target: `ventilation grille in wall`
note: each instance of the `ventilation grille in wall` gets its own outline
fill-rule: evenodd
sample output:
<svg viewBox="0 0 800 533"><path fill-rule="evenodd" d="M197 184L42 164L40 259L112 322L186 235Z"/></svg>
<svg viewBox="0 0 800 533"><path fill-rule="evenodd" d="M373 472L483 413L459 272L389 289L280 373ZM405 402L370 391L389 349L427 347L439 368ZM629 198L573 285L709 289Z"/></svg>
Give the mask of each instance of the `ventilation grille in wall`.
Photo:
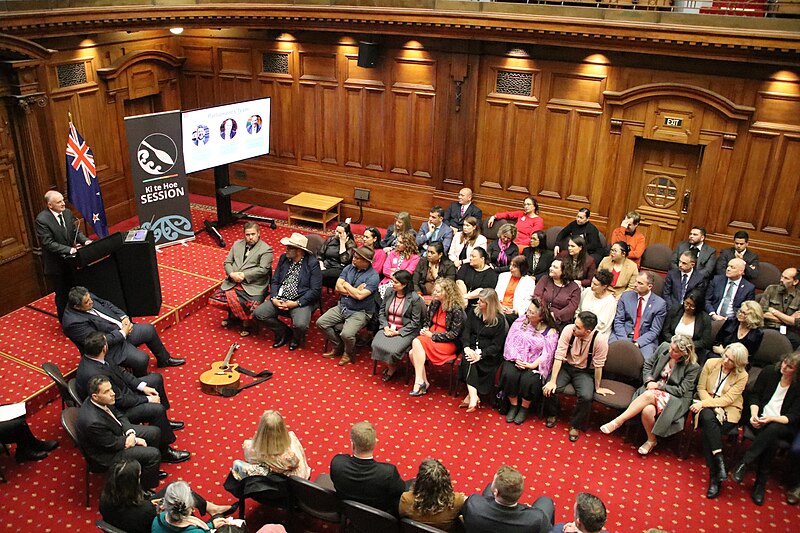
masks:
<svg viewBox="0 0 800 533"><path fill-rule="evenodd" d="M281 74L289 74L289 58L288 54L282 53L264 53L262 57L262 71L266 73Z"/></svg>
<svg viewBox="0 0 800 533"><path fill-rule="evenodd" d="M532 96L532 90L533 74L522 72L498 71L496 82L496 93L520 96Z"/></svg>
<svg viewBox="0 0 800 533"><path fill-rule="evenodd" d="M57 74L58 84L61 88L84 84L88 83L85 63L82 62L78 63L73 63L58 65L57 67Z"/></svg>

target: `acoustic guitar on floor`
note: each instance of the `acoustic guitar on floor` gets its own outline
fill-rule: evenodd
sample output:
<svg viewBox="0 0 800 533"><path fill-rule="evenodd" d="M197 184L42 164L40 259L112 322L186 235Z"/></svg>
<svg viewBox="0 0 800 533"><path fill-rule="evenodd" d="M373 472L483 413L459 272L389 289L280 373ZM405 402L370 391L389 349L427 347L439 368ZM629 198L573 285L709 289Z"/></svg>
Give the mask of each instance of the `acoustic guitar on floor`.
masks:
<svg viewBox="0 0 800 533"><path fill-rule="evenodd" d="M201 388L204 393L219 395L222 388L238 388L241 374L237 371L238 365L230 363L231 358L240 345L237 343L232 343L223 362L213 362L211 369L205 372L200 376Z"/></svg>

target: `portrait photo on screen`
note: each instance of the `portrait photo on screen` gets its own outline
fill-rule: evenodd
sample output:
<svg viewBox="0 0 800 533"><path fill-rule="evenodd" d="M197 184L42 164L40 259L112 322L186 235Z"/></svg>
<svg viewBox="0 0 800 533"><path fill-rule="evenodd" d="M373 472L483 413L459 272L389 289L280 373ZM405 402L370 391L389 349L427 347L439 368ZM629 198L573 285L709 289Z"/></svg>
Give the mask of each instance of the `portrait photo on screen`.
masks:
<svg viewBox="0 0 800 533"><path fill-rule="evenodd" d="M182 143L186 174L264 155L269 154L270 97L190 111L181 112L182 132Z"/></svg>

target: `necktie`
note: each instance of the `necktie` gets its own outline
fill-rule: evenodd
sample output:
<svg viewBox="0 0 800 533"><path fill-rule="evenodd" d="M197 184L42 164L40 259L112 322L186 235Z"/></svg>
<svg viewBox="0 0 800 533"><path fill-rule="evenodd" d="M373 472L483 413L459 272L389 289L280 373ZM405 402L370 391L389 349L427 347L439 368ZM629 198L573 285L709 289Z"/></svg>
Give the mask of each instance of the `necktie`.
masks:
<svg viewBox="0 0 800 533"><path fill-rule="evenodd" d="M638 340L640 334L640 330L643 308L643 297L640 296L639 298L636 315L636 319L634 327L633 338L634 341Z"/></svg>
<svg viewBox="0 0 800 533"><path fill-rule="evenodd" d="M59 214L58 217L59 223L63 230L66 232L66 227L64 219L63 214Z"/></svg>
<svg viewBox="0 0 800 533"><path fill-rule="evenodd" d="M690 245L690 250L694 251L695 253L695 254L699 255L699 248L697 246L693 245L691 247Z"/></svg>
<svg viewBox="0 0 800 533"><path fill-rule="evenodd" d="M246 261L247 258L250 251L252 247L246 245L243 257L243 262Z"/></svg>
<svg viewBox="0 0 800 533"><path fill-rule="evenodd" d="M431 242L435 242L437 240L439 233L439 227L435 228L433 232L430 240Z"/></svg>
<svg viewBox="0 0 800 533"><path fill-rule="evenodd" d="M687 289L688 281L688 274L684 273L682 276L681 286L680 299L681 303L683 301Z"/></svg>
<svg viewBox="0 0 800 533"><path fill-rule="evenodd" d="M464 215L466 210L466 206L464 205L462 205L460 209L460 212L462 219Z"/></svg>
<svg viewBox="0 0 800 533"><path fill-rule="evenodd" d="M734 281L729 281L722 301L720 305L719 314L728 318L732 317L732 306L730 305L732 300L734 285Z"/></svg>

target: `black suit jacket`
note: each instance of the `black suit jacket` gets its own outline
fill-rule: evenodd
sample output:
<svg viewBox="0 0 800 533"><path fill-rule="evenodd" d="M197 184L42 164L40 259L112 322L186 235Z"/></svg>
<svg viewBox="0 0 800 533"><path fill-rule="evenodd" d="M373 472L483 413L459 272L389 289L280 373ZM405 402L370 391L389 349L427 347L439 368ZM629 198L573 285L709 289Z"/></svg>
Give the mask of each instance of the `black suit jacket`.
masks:
<svg viewBox="0 0 800 533"><path fill-rule="evenodd" d="M62 329L65 334L79 349L83 353L83 343L90 332L99 331L104 333L110 351L118 346L122 346L126 339L115 324L95 315L66 306L62 320ZM94 309L106 315L121 321L122 317L127 316L126 313L110 302L102 299L90 293Z"/></svg>
<svg viewBox="0 0 800 533"><path fill-rule="evenodd" d="M748 249L745 250L744 259L746 266L744 276L747 280L753 282L759 276L760 266L758 255ZM728 262L735 257L735 249L731 247L722 250L717 260L716 267L716 275L725 275Z"/></svg>
<svg viewBox="0 0 800 533"><path fill-rule="evenodd" d="M350 499L365 504L397 516L400 497L405 490L405 485L396 467L391 464L378 462L373 459L360 459L350 455L338 454L332 459L330 467L330 475L338 496L340 500Z"/></svg>
<svg viewBox="0 0 800 533"><path fill-rule="evenodd" d="M668 309L672 309L683 304L680 297L681 289L681 278L683 274L679 269L671 269L667 274L664 281L664 287L662 293L662 297L667 303ZM702 292L701 300L698 303L704 302L706 286L706 280L703 274L699 270L695 268L688 280L686 293L696 288Z"/></svg>
<svg viewBox="0 0 800 533"><path fill-rule="evenodd" d="M37 215L35 222L37 236L42 247L42 254L44 273L51 276L60 275L64 266L63 257L70 254L70 249L76 245L85 243L89 239L79 230L75 231L77 221L69 209L65 209L63 213L66 229L62 228L49 209L45 209Z"/></svg>
<svg viewBox="0 0 800 533"><path fill-rule="evenodd" d="M706 311L709 313L715 313L721 302L724 296L724 292L727 286L728 280L725 275L714 277L706 293ZM733 305L734 315L745 301L755 299L755 288L753 284L742 278L733 299Z"/></svg>
<svg viewBox="0 0 800 533"><path fill-rule="evenodd" d="M599 251L601 247L601 243L598 229L590 221L582 226L577 223L577 221L573 220L559 232L556 238L555 246L559 246L560 251L566 251L569 239L574 237L581 236L585 239L587 253L591 255Z"/></svg>
<svg viewBox="0 0 800 533"><path fill-rule="evenodd" d="M699 253L695 269L700 270L707 279L711 279L715 274L716 262L716 249L705 243L704 243ZM677 268L680 255L691 247L688 241L681 241L672 256L672 263L674 268Z"/></svg>
<svg viewBox="0 0 800 533"><path fill-rule="evenodd" d="M143 382L110 361L106 361L105 364L84 355L81 359L76 374L76 382L78 391L82 398L88 398L87 384L90 378L96 375L103 375L108 377L116 397L115 407L124 412L137 405L148 403L147 395L137 390L138 385Z"/></svg>
<svg viewBox="0 0 800 533"><path fill-rule="evenodd" d="M87 457L97 464L107 469L112 465L115 455L125 449L126 433L129 429L134 429L128 419L118 410L114 406L110 408L119 423L97 406L88 398L81 406L77 422L80 445Z"/></svg>
<svg viewBox="0 0 800 533"><path fill-rule="evenodd" d="M306 253L301 263L300 267L298 289L298 303L302 306L306 306L317 303L321 297L322 277L318 259L312 254ZM289 270L290 262L284 253L280 258L270 284L270 298L274 298L278 296L278 292Z"/></svg>
<svg viewBox="0 0 800 533"><path fill-rule="evenodd" d="M752 392L748 397L748 405L758 405L760 415L764 407L769 401L775 392L781 378L780 372L774 364L764 368L758 377ZM796 428L800 423L800 385L795 381L790 385L781 407L781 415L786 416L789 420L789 425ZM745 408L743 418L749 419L750 413L748 408Z"/></svg>
<svg viewBox="0 0 800 533"><path fill-rule="evenodd" d="M695 309L695 317L694 332L692 336L698 356L704 354L710 350L712 345L711 330L711 317L701 309ZM670 310L662 328L661 337L661 342L669 342L673 335L683 315L684 311L682 303Z"/></svg>
<svg viewBox="0 0 800 533"><path fill-rule="evenodd" d="M462 509L465 533L548 533L552 526L548 518L542 510L519 502L515 507L505 507L496 502L492 493L490 484L481 495L475 494L468 497Z"/></svg>
<svg viewBox="0 0 800 533"><path fill-rule="evenodd" d="M449 226L455 227L459 230L463 230L463 222L465 218L472 216L476 218L478 223L478 228L480 228L482 220L482 210L480 209L472 202L467 207L463 216L461 214L461 205L457 202L453 202L448 207L444 215L444 223Z"/></svg>

